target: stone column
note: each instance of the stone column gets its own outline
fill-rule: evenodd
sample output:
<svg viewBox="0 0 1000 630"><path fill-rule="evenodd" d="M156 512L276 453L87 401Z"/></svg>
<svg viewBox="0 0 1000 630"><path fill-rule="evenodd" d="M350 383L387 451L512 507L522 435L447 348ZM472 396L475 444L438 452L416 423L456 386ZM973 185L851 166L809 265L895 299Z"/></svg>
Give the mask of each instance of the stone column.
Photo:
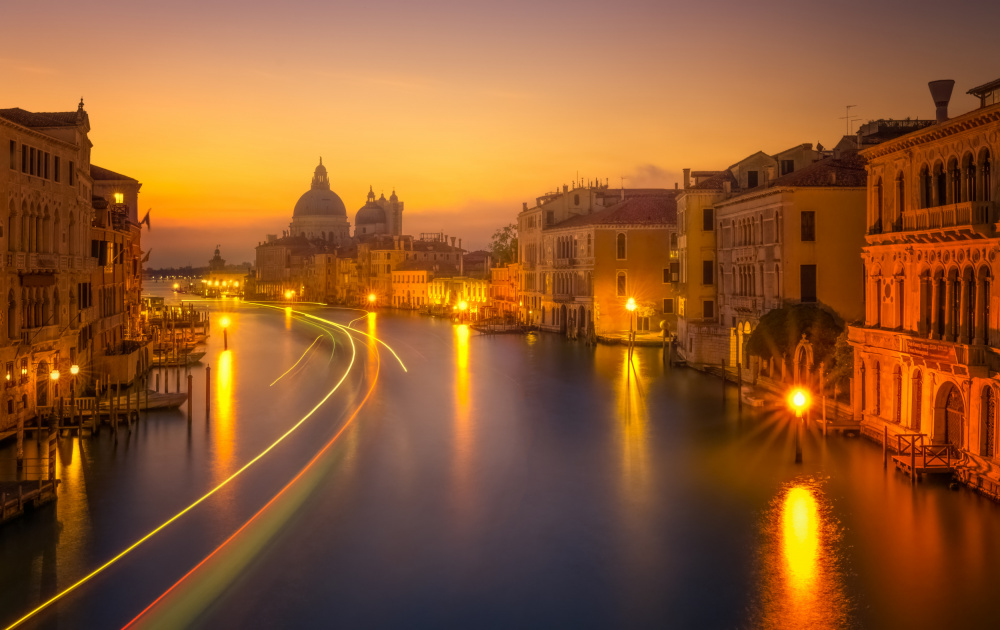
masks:
<svg viewBox="0 0 1000 630"><path fill-rule="evenodd" d="M963 278L961 281L961 288L959 310L959 341L962 343L968 343L970 321L969 323L968 318L969 292L969 280Z"/></svg>
<svg viewBox="0 0 1000 630"><path fill-rule="evenodd" d="M944 314L945 316L944 341L955 341L954 333L953 310L952 306L955 299L954 293L955 283L949 278L945 280L946 289Z"/></svg>
<svg viewBox="0 0 1000 630"><path fill-rule="evenodd" d="M974 343L978 345L983 344L986 338L986 321L985 323L986 306L985 299L986 279L981 276L977 280L977 287L975 299L975 334Z"/></svg>
<svg viewBox="0 0 1000 630"><path fill-rule="evenodd" d="M939 321L938 321L941 297L939 284L936 279L932 279L931 284L931 293L930 324L931 328L929 337L932 339L939 339Z"/></svg>

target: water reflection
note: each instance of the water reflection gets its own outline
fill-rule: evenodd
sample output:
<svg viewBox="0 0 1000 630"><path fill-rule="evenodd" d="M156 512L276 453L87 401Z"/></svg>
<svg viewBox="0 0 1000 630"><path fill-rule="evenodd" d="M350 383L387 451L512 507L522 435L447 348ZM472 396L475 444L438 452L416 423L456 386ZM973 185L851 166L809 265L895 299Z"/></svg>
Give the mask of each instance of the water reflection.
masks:
<svg viewBox="0 0 1000 630"><path fill-rule="evenodd" d="M214 469L216 481L220 481L230 474L233 460L235 439L234 432L233 391L233 370L232 351L227 350L220 353L217 364L215 393L216 401L215 416L212 420L215 434L216 452L216 459Z"/></svg>
<svg viewBox="0 0 1000 630"><path fill-rule="evenodd" d="M823 495L818 485L809 481L799 481L785 488L774 501L763 523L763 543L761 549L761 590L753 626L769 628L839 628L847 625L848 608L839 561L840 531L827 506L823 504Z"/></svg>
<svg viewBox="0 0 1000 630"><path fill-rule="evenodd" d="M470 331L466 324L454 326L455 368L454 405L454 440L453 444L455 496L459 504L458 507L463 513L467 511L472 494L473 483L470 477L470 471L473 464L472 457L473 432L470 417L470 387L468 370L469 362L469 343Z"/></svg>
<svg viewBox="0 0 1000 630"><path fill-rule="evenodd" d="M639 377L641 365L638 352L629 357L627 352L623 352L622 367L616 388L621 435L623 479L625 483L626 495L645 492L647 473L647 461L648 439L646 435L648 419L644 398L643 385Z"/></svg>
<svg viewBox="0 0 1000 630"><path fill-rule="evenodd" d="M292 326L293 317L292 308L289 306L284 308L285 318L285 324L286 330L291 330Z"/></svg>

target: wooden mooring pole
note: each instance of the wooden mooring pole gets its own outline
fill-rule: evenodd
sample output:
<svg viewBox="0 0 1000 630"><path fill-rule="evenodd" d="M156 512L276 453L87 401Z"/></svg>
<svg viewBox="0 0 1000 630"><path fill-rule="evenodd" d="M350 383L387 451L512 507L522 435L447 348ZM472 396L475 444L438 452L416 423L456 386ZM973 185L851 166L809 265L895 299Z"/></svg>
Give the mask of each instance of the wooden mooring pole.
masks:
<svg viewBox="0 0 1000 630"><path fill-rule="evenodd" d="M206 384L206 421L210 418L211 398L211 365L206 366L205 374Z"/></svg>
<svg viewBox="0 0 1000 630"><path fill-rule="evenodd" d="M883 467L887 467L887 453L888 433L887 426L884 426L883 429L884 434L883 435Z"/></svg>
<svg viewBox="0 0 1000 630"><path fill-rule="evenodd" d="M190 423L192 418L193 382L193 375L188 374L187 379L187 418Z"/></svg>

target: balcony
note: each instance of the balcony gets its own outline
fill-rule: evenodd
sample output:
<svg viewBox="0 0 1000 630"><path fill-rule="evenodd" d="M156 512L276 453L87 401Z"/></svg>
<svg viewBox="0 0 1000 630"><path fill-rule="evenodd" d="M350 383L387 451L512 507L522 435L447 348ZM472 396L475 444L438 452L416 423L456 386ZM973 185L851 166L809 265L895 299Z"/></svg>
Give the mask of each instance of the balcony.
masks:
<svg viewBox="0 0 1000 630"><path fill-rule="evenodd" d="M997 221L997 203L990 201L968 201L956 204L951 204L927 208L911 209L903 211L902 231L906 232L927 231L952 231L964 228L988 236L992 235L994 225Z"/></svg>
<svg viewBox="0 0 1000 630"><path fill-rule="evenodd" d="M729 296L731 308L737 312L754 313L758 313L761 311L763 299L758 296Z"/></svg>
<svg viewBox="0 0 1000 630"><path fill-rule="evenodd" d="M848 339L853 345L888 350L908 355L915 363L964 376L987 376L989 355L987 346L966 344L928 339L916 336L908 331L878 329L850 326Z"/></svg>
<svg viewBox="0 0 1000 630"><path fill-rule="evenodd" d="M50 325L37 328L26 328L21 330L21 343L26 345L46 343L59 339L61 327L56 325Z"/></svg>

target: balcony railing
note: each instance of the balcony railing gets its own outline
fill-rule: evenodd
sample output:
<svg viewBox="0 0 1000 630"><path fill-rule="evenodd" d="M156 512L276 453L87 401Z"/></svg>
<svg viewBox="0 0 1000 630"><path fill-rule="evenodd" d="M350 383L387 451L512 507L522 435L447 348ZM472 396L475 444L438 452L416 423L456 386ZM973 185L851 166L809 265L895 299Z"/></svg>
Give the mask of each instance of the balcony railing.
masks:
<svg viewBox="0 0 1000 630"><path fill-rule="evenodd" d="M762 298L758 296L731 296L731 305L734 310L744 312L758 312L761 310L762 302Z"/></svg>
<svg viewBox="0 0 1000 630"><path fill-rule="evenodd" d="M988 356L986 347L982 346L928 339L916 336L906 331L895 331L851 326L849 330L849 340L855 344L904 353L927 361L971 367L981 367L987 365Z"/></svg>
<svg viewBox="0 0 1000 630"><path fill-rule="evenodd" d="M906 231L927 230L970 226L983 226L995 223L997 219L996 204L990 201L967 201L960 203L924 208L905 210L903 214L902 230Z"/></svg>

